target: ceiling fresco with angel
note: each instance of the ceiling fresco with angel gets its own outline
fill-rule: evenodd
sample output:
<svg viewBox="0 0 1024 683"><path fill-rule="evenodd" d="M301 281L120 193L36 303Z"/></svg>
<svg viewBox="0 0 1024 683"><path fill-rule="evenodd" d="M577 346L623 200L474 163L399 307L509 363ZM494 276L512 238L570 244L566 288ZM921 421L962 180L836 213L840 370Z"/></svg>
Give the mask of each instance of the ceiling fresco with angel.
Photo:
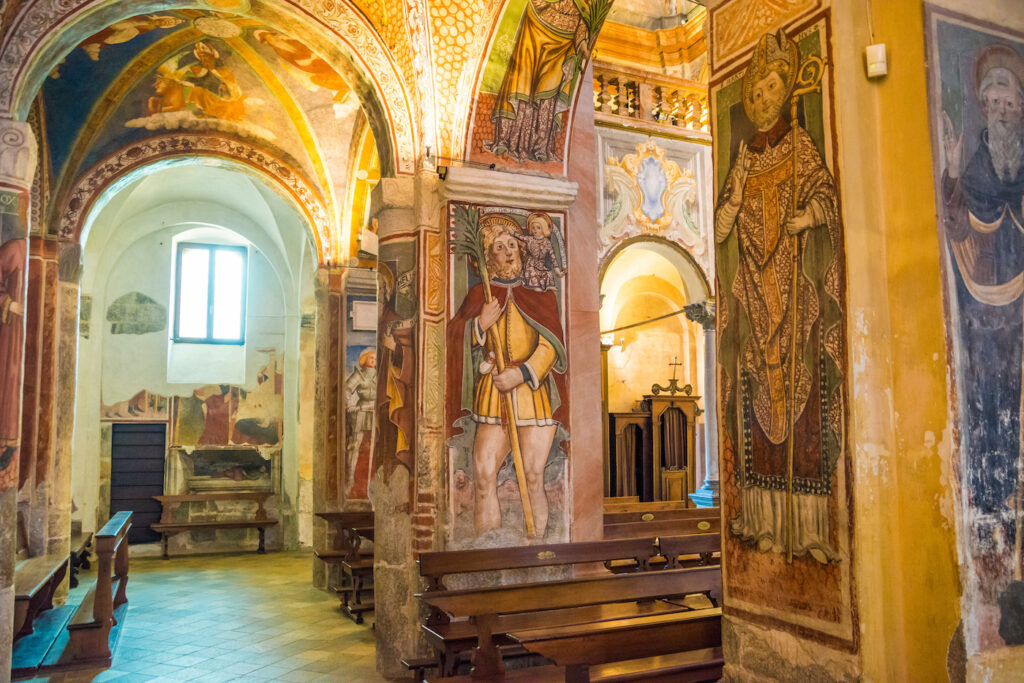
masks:
<svg viewBox="0 0 1024 683"><path fill-rule="evenodd" d="M55 203L58 207L77 179L102 160L138 140L174 133L215 133L243 140L279 158L318 189L335 223L340 225L353 148L364 129L357 95L338 71L298 39L271 29L256 20L222 12L183 10L141 15L117 22L83 41L52 71L39 96Z"/></svg>

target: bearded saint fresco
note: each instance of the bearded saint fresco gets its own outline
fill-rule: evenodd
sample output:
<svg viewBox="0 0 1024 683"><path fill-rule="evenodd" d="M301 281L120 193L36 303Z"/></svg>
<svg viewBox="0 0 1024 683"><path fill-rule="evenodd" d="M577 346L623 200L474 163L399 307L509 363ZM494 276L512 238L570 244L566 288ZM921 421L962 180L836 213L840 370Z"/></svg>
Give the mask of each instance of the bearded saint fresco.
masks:
<svg viewBox="0 0 1024 683"><path fill-rule="evenodd" d="M545 484L545 472L560 425L565 425L567 360L559 302L553 287L532 285L524 277L523 228L513 215L491 212L480 217L479 228L490 292L481 281L471 286L447 327L447 354L449 439L461 433L472 434L471 456L473 501L473 527L476 537L507 525L499 499L499 471L511 452L509 429L517 429L526 486L519 496L528 497L536 537L544 537L549 527L549 502ZM469 490L466 473L462 470L455 471L456 491ZM554 227L546 213L544 224ZM512 420L508 413L507 406L512 405ZM528 216L539 221L539 213Z"/></svg>
<svg viewBox="0 0 1024 683"><path fill-rule="evenodd" d="M960 434L967 502L974 512L969 517L973 557L985 603L999 605L999 634L1007 644L1024 644L1024 584L1021 580L1021 518L1023 473L1021 424L1022 331L1024 274L1024 57L1013 47L1000 41L977 51L973 64L973 87L944 84L943 92L962 93L962 102L942 102L941 139L944 156L940 186L942 221L952 273L955 312L950 329L957 352ZM959 130L949 111L962 112ZM943 73L943 81L956 79L956 74ZM967 144L974 153L965 154Z"/></svg>
<svg viewBox="0 0 1024 683"><path fill-rule="evenodd" d="M736 454L736 482L740 493L738 514L728 522L732 533L763 551L808 556L822 564L840 559L832 541L829 503L836 466L842 455L844 338L842 300L844 272L840 218L835 183L813 139L799 123L786 119L801 63L798 46L781 31L762 36L742 80L742 108L756 131L740 144L714 210L719 282L720 363L722 367L723 407L726 432Z"/></svg>

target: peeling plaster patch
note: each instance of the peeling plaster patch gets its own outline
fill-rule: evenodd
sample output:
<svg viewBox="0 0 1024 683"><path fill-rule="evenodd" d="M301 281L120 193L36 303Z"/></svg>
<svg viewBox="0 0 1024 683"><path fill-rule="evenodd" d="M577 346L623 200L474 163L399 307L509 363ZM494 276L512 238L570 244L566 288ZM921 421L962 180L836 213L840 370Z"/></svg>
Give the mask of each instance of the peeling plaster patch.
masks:
<svg viewBox="0 0 1024 683"><path fill-rule="evenodd" d="M933 449L936 445L936 438L934 432L930 430L926 430L924 436L924 444L925 448L929 449Z"/></svg>

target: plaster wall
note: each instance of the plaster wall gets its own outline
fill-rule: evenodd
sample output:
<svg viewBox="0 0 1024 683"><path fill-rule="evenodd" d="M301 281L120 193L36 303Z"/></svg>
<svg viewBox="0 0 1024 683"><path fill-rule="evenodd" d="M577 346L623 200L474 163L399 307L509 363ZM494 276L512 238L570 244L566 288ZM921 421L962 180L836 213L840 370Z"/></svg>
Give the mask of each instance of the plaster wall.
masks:
<svg viewBox="0 0 1024 683"><path fill-rule="evenodd" d="M300 291L311 300L313 255L302 236L303 224L286 209L272 206L276 195L263 202L250 183L248 202L229 192L226 204L204 201L161 202L143 192L133 198L141 203L112 200L95 221L84 253L83 306L79 344L79 389L77 397L73 486L74 516L88 531L105 520L107 513L109 465L109 432L99 420L104 406L115 406L144 390L158 396L193 400L193 391L207 384L230 384L251 399L258 390L262 396L254 406L262 425L280 425L280 442L272 448L281 462L280 497L275 507L282 524L267 536L272 546L311 540L311 520L303 519L304 536L298 531L303 490L310 500L311 464L301 471L299 460L301 324ZM168 311L172 308L172 262L175 236L198 241L224 241L209 226L228 226L236 232L232 240L249 244L247 303L245 347L216 348L238 366L225 374L223 362L182 383L169 374L170 345L168 328L140 334L114 334L105 316L111 302L128 292L140 292ZM312 350L307 347L303 364L312 367ZM174 424L172 419L167 445L172 445ZM277 381L282 388L266 392ZM193 345L187 352L203 350Z"/></svg>

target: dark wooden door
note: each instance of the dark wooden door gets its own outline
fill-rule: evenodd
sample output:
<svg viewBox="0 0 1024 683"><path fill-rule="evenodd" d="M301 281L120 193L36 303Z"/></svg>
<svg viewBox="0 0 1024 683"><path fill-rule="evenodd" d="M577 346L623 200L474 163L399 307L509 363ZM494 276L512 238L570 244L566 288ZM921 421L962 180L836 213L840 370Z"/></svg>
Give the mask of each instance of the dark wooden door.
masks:
<svg viewBox="0 0 1024 683"><path fill-rule="evenodd" d="M160 541L160 535L150 529L150 525L159 521L161 510L161 504L151 497L163 494L165 453L166 449L166 423L113 423L112 428L111 457L111 489L110 514L130 509L133 513L132 527L128 536L128 543L144 543Z"/></svg>

